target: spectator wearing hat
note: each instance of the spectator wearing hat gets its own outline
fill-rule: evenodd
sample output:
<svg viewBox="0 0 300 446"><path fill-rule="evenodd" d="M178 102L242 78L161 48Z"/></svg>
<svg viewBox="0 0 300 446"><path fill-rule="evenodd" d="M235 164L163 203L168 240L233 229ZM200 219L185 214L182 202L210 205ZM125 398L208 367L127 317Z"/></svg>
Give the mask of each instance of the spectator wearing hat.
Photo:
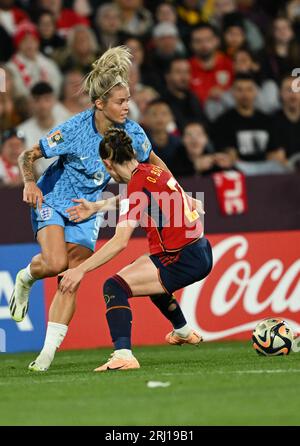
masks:
<svg viewBox="0 0 300 446"><path fill-rule="evenodd" d="M231 87L233 79L233 71L232 60L226 55L219 50L220 44L220 40L217 32L215 28L209 24L203 24L192 30L191 41L191 45L194 56L190 59L191 71L191 88L204 107L206 101L209 99L219 100L223 93Z"/></svg>
<svg viewBox="0 0 300 446"><path fill-rule="evenodd" d="M178 30L176 26L167 22L161 22L153 28L153 48L149 55L149 59L156 72L159 76L160 82L159 91L162 92L165 86L165 79L164 77L170 62L174 57L185 56L186 53L185 48L180 38Z"/></svg>
<svg viewBox="0 0 300 446"><path fill-rule="evenodd" d="M32 87L31 91L33 116L20 125L18 129L24 134L26 143L26 149L31 149L34 145L38 144L40 139L52 129L63 122L70 117L70 113L59 103L57 103L52 87L48 83L40 82ZM46 169L57 158L44 159L46 158L42 158L35 163L35 171L37 179Z"/></svg>
<svg viewBox="0 0 300 446"><path fill-rule="evenodd" d="M50 59L44 56L39 50L39 36L36 26L29 22L24 22L19 26L15 35L14 36L14 41L17 51L13 56L7 65L13 73L17 94L21 96L28 96L30 93L30 88L36 83L42 81L49 82L58 96L62 81L62 76L56 64Z"/></svg>
<svg viewBox="0 0 300 446"><path fill-rule="evenodd" d="M2 137L2 143L0 153L0 186L18 186L23 183L22 179L18 165L18 158L24 149L24 135L20 132L18 132L15 128L3 132Z"/></svg>

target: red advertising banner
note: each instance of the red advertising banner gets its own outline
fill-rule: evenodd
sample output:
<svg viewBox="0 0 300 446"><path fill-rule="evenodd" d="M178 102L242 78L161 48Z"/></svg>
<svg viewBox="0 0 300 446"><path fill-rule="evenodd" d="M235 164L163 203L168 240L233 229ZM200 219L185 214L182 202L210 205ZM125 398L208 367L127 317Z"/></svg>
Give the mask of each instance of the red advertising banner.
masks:
<svg viewBox="0 0 300 446"><path fill-rule="evenodd" d="M188 321L193 328L198 329L207 341L227 338L236 339L248 339L257 322L266 317L276 316L285 319L295 330L300 331L300 231L245 233L208 236L213 247L214 267L210 275L204 280L194 284L176 293ZM105 307L102 292L103 282L133 260L149 250L146 239L131 239L127 250L123 251L117 258L97 271L88 274L82 284L79 292L77 310L63 345L63 349L88 348L111 345L105 314ZM162 344L166 333L171 329L170 324L163 317L149 298L131 298L131 304L133 311L133 343L137 345ZM46 298L48 309L56 288L56 281L50 278L46 283Z"/></svg>

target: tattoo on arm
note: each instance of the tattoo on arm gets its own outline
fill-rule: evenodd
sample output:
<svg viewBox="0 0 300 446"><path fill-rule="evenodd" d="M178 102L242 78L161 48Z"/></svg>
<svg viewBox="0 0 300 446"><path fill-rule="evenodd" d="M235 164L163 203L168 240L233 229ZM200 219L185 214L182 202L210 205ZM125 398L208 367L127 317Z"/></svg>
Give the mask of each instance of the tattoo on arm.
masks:
<svg viewBox="0 0 300 446"><path fill-rule="evenodd" d="M23 175L24 183L33 181L34 182L35 182L35 178L33 166L34 162L38 159L42 158L44 156L43 155L39 146L35 145L31 150L23 151L19 158L19 165L22 175Z"/></svg>

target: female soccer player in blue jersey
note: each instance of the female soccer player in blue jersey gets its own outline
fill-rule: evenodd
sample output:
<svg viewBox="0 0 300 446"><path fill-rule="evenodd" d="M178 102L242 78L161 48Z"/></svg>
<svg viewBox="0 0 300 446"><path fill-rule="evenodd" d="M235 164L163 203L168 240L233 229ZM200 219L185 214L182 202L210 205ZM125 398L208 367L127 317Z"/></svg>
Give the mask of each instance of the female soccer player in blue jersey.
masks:
<svg viewBox="0 0 300 446"><path fill-rule="evenodd" d="M96 371L136 369L140 367L131 350L131 336L132 316L128 298L135 296L148 296L166 293L171 296L173 292L206 277L212 268L212 252L209 242L203 235L203 228L198 211L194 209L183 190L168 170L146 163L140 164L136 159L130 138L123 130L115 128L107 131L100 145L100 154L108 169L113 169L112 176L117 180L128 184L127 191L120 199L120 215L115 235L91 257L78 266L63 273L60 288L64 293L75 290L85 274L99 267L112 259L126 247L137 223L139 221L147 233L150 255L144 255L104 282L103 293L107 309L106 316L115 350L108 362L96 369ZM173 331L166 336L167 341L172 344L180 344L189 339L199 343L200 336L186 324L178 330L175 326ZM69 211L76 219L84 214L82 209Z"/></svg>
<svg viewBox="0 0 300 446"><path fill-rule="evenodd" d="M90 201L97 201L111 178L99 155L99 144L105 131L112 126L122 127L130 136L139 161L148 161L159 166L167 167L152 151L150 143L142 128L135 122L127 119L129 98L128 75L132 57L126 47L115 47L107 51L93 64L93 68L85 80L85 87L93 104L93 108L76 115L54 129L35 146L30 150L23 153L20 158L20 166L24 180L23 200L32 207L32 224L37 240L41 247L41 253L34 257L28 266L17 274L15 287L10 303L11 317L18 322L22 321L27 313L30 288L36 280L54 276L70 267L74 267L92 255L95 246L101 221L101 214L94 215L84 222L77 223L69 220L66 210L72 205L72 198L84 198ZM63 296L58 288L51 304L45 342L42 351L29 368L38 371L44 371L48 369L58 348L63 340L75 310L76 291ZM36 184L33 171L34 162L41 157L50 158L54 156L60 157L46 171Z"/></svg>

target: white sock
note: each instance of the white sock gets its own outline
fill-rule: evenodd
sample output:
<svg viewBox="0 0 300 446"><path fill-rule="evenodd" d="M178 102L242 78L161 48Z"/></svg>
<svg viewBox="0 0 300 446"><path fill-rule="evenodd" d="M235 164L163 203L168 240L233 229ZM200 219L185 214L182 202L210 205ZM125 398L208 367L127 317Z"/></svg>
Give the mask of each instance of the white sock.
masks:
<svg viewBox="0 0 300 446"><path fill-rule="evenodd" d="M67 333L68 326L60 323L48 322L46 336L43 348L38 358L39 362L50 362L44 367L49 367L54 357L57 348L59 348L65 337Z"/></svg>
<svg viewBox="0 0 300 446"><path fill-rule="evenodd" d="M30 268L30 264L29 264L24 271L22 277L22 281L26 284L31 286L36 280L31 274Z"/></svg>
<svg viewBox="0 0 300 446"><path fill-rule="evenodd" d="M185 324L184 326L179 329L174 329L175 333L179 336L184 338L188 337L191 332L191 328L187 325L189 324Z"/></svg>
<svg viewBox="0 0 300 446"><path fill-rule="evenodd" d="M133 356L132 351L128 349L118 349L120 350L115 350L114 354L115 353L118 357L125 359L131 359Z"/></svg>

